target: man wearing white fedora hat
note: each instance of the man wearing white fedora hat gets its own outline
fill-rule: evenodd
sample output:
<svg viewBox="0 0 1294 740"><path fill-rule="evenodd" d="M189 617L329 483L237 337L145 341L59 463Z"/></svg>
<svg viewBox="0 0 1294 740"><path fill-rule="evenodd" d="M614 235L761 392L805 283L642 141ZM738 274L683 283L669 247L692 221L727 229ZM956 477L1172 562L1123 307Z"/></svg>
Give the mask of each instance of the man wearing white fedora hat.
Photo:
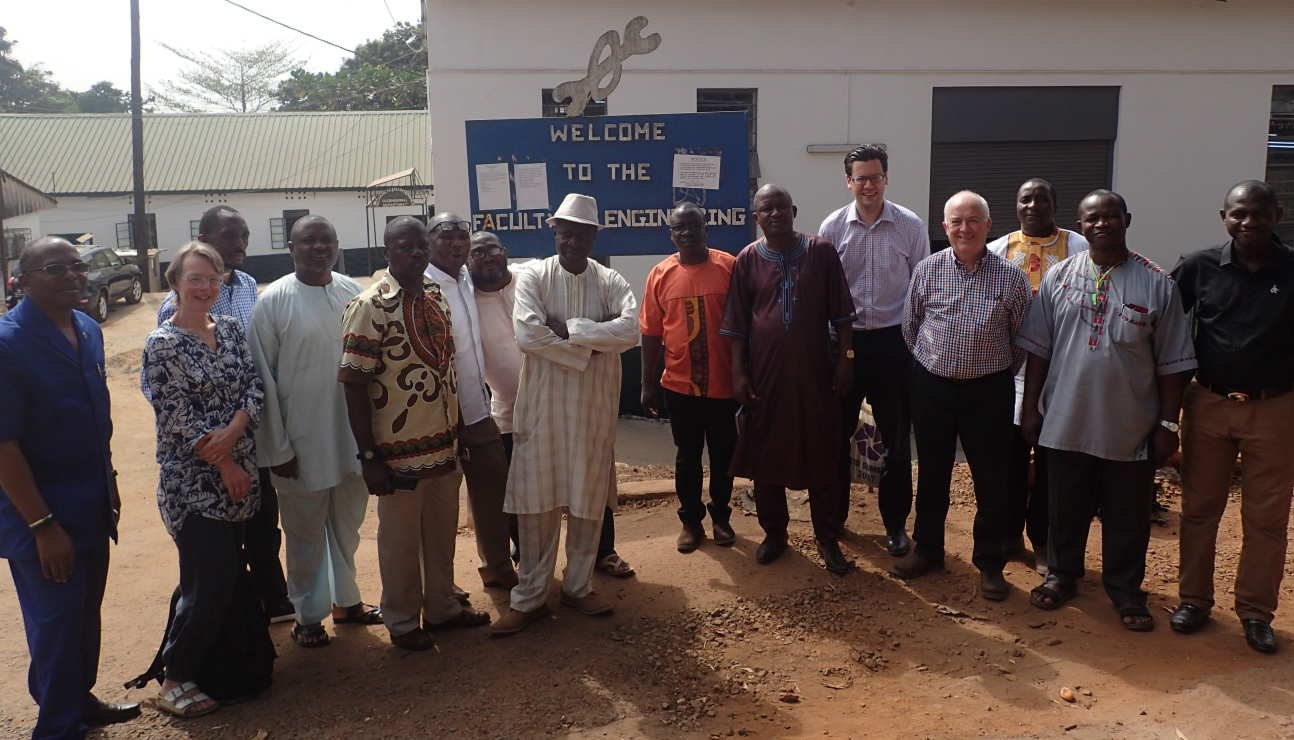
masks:
<svg viewBox="0 0 1294 740"><path fill-rule="evenodd" d="M589 259L600 227L599 210L594 197L570 193L547 223L553 229L557 255L532 264L517 277L513 320L517 342L524 354L514 416L514 452L508 480L505 510L518 516L521 556L518 585L511 591L510 610L493 625L493 636L514 635L547 612L548 588L554 572L563 510L567 515L566 565L560 601L588 616L609 614L613 607L592 593L591 583L604 510L615 503L614 447L621 378L620 354L638 344L638 306L628 283L620 274Z"/></svg>

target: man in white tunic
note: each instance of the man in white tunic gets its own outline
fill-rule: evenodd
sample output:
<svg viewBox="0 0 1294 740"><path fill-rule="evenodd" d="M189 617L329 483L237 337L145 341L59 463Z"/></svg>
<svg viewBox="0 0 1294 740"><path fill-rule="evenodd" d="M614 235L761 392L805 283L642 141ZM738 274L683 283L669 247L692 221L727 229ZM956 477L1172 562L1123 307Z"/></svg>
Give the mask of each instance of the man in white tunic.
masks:
<svg viewBox="0 0 1294 740"><path fill-rule="evenodd" d="M344 395L334 368L341 354L341 318L347 303L362 290L358 282L332 271L339 251L336 231L326 219L312 215L295 221L288 246L296 270L272 283L257 300L250 325L250 347L266 390L265 417L257 432L258 466L270 469L279 498L286 548L288 595L295 610L294 640L303 647L320 647L330 642L321 620L331 613L335 623L381 624L380 610L363 604L357 584L354 559L368 498L348 421Z"/></svg>
<svg viewBox="0 0 1294 740"><path fill-rule="evenodd" d="M524 355L514 417L514 454L509 474L505 510L518 515L521 555L519 585L511 591L511 609L491 628L494 636L515 634L546 613L549 585L554 572L563 510L568 516L565 567L561 602L589 616L611 613L612 606L592 593L591 582L604 510L614 503L614 447L621 377L620 354L638 344L638 306L629 285L620 274L589 259L600 223L596 200L586 195L568 194L548 224L554 229L557 255L532 264L517 277L514 323L517 341Z"/></svg>

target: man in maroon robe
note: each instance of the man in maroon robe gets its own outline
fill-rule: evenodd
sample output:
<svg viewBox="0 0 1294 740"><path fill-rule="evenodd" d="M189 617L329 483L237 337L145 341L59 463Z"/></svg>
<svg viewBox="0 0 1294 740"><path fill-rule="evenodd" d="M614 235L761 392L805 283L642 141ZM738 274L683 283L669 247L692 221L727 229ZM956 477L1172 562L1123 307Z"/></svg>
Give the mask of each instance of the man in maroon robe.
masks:
<svg viewBox="0 0 1294 740"><path fill-rule="evenodd" d="M820 553L830 571L842 575L851 567L838 546L844 522L833 496L837 474L839 397L848 391L853 374L851 332L854 309L839 258L831 242L794 231L795 206L788 191L770 183L756 193L752 210L765 237L745 247L736 259L721 332L731 342L734 397L743 405L739 413L739 437L731 474L752 479L759 522L767 535L755 554L758 562L765 565L786 552L789 517L784 489L808 489L813 526ZM834 327L840 355L833 363L829 325Z"/></svg>

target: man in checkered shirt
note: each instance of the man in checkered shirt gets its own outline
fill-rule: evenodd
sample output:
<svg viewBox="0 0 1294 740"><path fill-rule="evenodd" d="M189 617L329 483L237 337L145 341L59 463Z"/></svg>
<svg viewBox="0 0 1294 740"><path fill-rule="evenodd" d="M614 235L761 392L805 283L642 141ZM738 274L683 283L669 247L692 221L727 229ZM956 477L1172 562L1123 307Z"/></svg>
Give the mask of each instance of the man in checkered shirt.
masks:
<svg viewBox="0 0 1294 740"><path fill-rule="evenodd" d="M921 261L914 271L901 325L904 338L913 355L912 408L919 462L913 550L894 565L898 576L911 579L944 565L944 532L952 470L959 437L973 476L977 508L974 524L973 564L981 571L981 596L1002 601L1010 591L1002 573L1005 562L1004 535L1007 505L1007 466L1014 407L1014 374L1025 357L1013 342L1029 308L1031 291L1027 276L1018 268L985 248L991 222L988 203L977 193L962 190L945 203L943 226L952 246Z"/></svg>

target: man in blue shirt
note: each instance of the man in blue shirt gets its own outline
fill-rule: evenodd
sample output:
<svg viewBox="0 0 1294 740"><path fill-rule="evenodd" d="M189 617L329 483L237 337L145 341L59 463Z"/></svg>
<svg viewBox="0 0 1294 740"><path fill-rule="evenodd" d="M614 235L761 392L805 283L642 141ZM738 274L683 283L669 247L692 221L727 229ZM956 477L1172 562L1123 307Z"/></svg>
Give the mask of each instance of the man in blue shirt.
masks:
<svg viewBox="0 0 1294 740"><path fill-rule="evenodd" d="M120 510L109 446L112 431L101 328L76 308L88 269L75 248L63 239L41 238L24 251L19 265L25 299L0 320L0 435L0 556L8 560L23 615L30 656L29 688L40 709L33 738L81 738L88 727L127 720L139 715L139 704L107 705L90 693L96 681L100 642L100 612L108 568L108 538L116 538L116 520Z"/></svg>

